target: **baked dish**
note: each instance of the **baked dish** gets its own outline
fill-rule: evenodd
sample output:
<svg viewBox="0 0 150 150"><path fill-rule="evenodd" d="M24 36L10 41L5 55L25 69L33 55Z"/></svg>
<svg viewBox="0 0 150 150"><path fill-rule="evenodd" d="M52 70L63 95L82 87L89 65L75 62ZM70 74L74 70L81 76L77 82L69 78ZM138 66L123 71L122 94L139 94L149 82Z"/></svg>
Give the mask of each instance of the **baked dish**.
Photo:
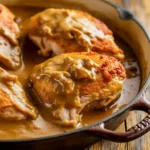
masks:
<svg viewBox="0 0 150 150"><path fill-rule="evenodd" d="M140 71L137 60L131 49L126 49L120 43L104 22L86 12L76 10L60 8L49 8L45 10L38 8L16 8L10 7L10 10L5 6L1 4L0 7L0 91L0 139L10 139L31 138L58 134L86 126L99 120L117 111L126 103L128 103L129 99L137 94L140 84ZM135 88L132 96L125 91L128 89L133 89L133 84Z"/></svg>

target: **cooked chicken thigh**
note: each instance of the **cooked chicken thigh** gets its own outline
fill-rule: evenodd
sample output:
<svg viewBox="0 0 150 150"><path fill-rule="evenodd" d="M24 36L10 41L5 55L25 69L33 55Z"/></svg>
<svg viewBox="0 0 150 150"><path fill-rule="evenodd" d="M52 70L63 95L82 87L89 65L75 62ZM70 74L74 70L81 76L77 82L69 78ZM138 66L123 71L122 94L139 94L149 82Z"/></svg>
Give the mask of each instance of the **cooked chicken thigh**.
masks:
<svg viewBox="0 0 150 150"><path fill-rule="evenodd" d="M49 56L52 52L54 55L58 55L64 53L77 52L81 52L85 51L88 52L92 50L93 51L104 54L110 55L115 57L119 60L122 60L124 57L123 51L116 45L114 41L113 34L104 23L97 19L93 17L87 13L75 10L63 9L56 9L50 8L31 17L29 25L29 35L30 39L41 49L37 52L44 56Z"/></svg>
<svg viewBox="0 0 150 150"><path fill-rule="evenodd" d="M1 4L0 5L0 63L4 64L7 68L12 69L17 69L20 65L21 61L20 58L21 52L17 39L17 37L19 33L19 28L17 24L14 21L15 16L10 11L10 10Z"/></svg>
<svg viewBox="0 0 150 150"><path fill-rule="evenodd" d="M51 110L51 112L54 119L53 121L58 124L64 126L76 126L81 120L81 115L80 115L82 111L88 111L96 109L101 109L107 106L118 98L121 92L122 86L124 81L126 77L126 73L124 68L120 62L116 58L92 52L85 52L79 53L71 53L59 55L47 60L47 61L35 66L32 73L30 77L30 84L34 94L38 99L42 103Z"/></svg>
<svg viewBox="0 0 150 150"><path fill-rule="evenodd" d="M21 85L18 80L17 76L9 74L9 73L4 70L5 69L0 68L0 119L9 120L23 120L27 118L35 119L37 118L37 114L35 109L28 101L28 99Z"/></svg>

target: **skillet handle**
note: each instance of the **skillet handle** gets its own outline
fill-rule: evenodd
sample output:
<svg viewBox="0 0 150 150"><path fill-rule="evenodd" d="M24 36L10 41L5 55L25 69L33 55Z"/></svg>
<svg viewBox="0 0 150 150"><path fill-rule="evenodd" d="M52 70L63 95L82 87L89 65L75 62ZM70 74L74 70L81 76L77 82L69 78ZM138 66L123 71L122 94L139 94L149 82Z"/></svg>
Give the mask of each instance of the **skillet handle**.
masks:
<svg viewBox="0 0 150 150"><path fill-rule="evenodd" d="M138 138L145 134L146 132L150 131L150 101L147 100L147 95L150 99L150 88L149 86L146 90L135 103L133 103L129 109L130 110L141 110L147 112L148 114L145 118L136 125L131 128L125 132L118 132L109 130L104 128L100 125L98 125L94 127L90 128L86 130L87 133L102 139L108 140L116 142L128 142Z"/></svg>

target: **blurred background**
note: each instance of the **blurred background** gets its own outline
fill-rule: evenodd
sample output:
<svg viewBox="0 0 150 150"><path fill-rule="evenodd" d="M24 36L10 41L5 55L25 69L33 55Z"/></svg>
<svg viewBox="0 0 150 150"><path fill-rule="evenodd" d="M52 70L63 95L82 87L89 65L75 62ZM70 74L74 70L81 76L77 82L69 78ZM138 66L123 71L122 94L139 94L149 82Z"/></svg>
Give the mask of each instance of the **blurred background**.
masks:
<svg viewBox="0 0 150 150"><path fill-rule="evenodd" d="M124 7L126 7L126 8L131 10L139 19L144 25L148 30L150 33L150 0L106 0L108 1Z"/></svg>

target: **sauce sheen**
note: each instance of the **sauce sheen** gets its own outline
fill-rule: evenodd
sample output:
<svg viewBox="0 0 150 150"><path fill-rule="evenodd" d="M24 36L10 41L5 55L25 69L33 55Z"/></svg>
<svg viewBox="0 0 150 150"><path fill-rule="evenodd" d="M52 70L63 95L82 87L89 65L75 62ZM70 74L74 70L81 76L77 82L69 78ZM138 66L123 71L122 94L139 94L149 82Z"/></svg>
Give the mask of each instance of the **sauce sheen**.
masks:
<svg viewBox="0 0 150 150"><path fill-rule="evenodd" d="M82 125L79 125L79 127L87 125L104 118L116 112L125 105L129 103L132 99L138 92L140 87L140 71L137 60L130 47L121 41L119 38L115 37L115 39L117 43L124 51L125 55L125 59L123 63L127 71L127 78L124 84L121 96L118 101L117 101L108 108L105 110L89 112L84 112L82 116ZM51 117L43 107L38 105L38 103L29 96L29 98L39 111L39 117L35 120L27 120L18 122L14 122L0 121L0 139L19 139L39 137L58 134L72 129L69 129L63 128L52 123L51 122ZM34 66L45 61L47 59L43 57L38 55L37 52L38 48L26 37L25 39L23 36L26 32L25 26L26 27L30 16L31 16L44 9L39 8L23 8L11 7L12 13L13 11L16 16L16 21L19 25L22 32L22 37L23 37L20 41L20 43L22 47L22 66L19 70L15 71L8 71L13 74L17 75L25 90L27 91L28 89L28 79L31 73ZM90 76L94 76L94 74L87 74Z"/></svg>

